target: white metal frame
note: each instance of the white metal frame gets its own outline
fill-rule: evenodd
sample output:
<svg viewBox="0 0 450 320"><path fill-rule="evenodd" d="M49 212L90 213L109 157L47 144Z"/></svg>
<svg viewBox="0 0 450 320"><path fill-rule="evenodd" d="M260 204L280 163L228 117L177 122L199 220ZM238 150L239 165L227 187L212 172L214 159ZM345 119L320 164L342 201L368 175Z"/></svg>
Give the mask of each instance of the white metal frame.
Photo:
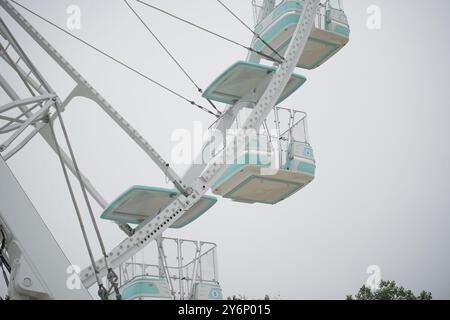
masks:
<svg viewBox="0 0 450 320"><path fill-rule="evenodd" d="M169 165L143 137L75 70L12 5L8 0L0 0L0 5L67 74L75 81L76 85L65 101L61 102L56 96L51 99L62 112L72 99L79 96L87 98L97 103L138 145L158 166L174 184L181 193L173 202L152 219L147 220L140 224L133 232L123 227L129 236L108 253L108 264L102 258L96 261L95 267L102 277L106 275L106 266L117 267L138 252L150 242L159 238L165 230L196 203L211 187L227 168L227 163L233 163L236 146L246 143L244 134L239 134L236 140L228 144L223 155L227 160L225 164L215 160L205 166L193 166L182 179L171 169ZM286 52L284 60L278 67L264 93L246 121L240 128L244 131L250 129L258 130L278 100L291 76L304 49L310 33L313 27L320 0L305 0L302 16ZM245 97L233 106L229 106L215 128L225 131L233 122L238 111L247 105ZM42 94L55 93L42 77L37 76L39 83L30 78L26 80L34 89ZM82 271L81 278L85 286L89 287L95 283L95 273L92 265ZM106 207L106 202L84 176L86 188L102 207ZM264 18L273 8L275 0L264 0L259 19ZM48 126L44 125L38 131L54 149L55 147L48 132ZM13 101L21 99L4 81L0 81L3 87ZM64 163L74 172L73 165L68 157L64 155ZM247 59L254 62L260 58L250 53ZM27 59L25 53L19 52L23 59ZM25 70L19 70L22 76L26 75ZM34 74L38 75L38 71L34 69ZM36 118L28 123L33 124Z"/></svg>

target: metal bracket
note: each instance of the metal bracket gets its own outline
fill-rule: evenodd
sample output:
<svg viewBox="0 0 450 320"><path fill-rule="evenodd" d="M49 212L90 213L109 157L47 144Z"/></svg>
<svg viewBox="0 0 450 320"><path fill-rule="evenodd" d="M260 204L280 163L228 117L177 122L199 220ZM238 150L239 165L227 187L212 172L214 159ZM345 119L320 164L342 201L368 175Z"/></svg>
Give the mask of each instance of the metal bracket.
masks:
<svg viewBox="0 0 450 320"><path fill-rule="evenodd" d="M38 299L43 300L51 298L49 291L44 285L40 277L33 269L27 260L20 245L17 241L13 240L8 247L8 252L10 256L15 257L14 261L13 261L8 295L11 299L18 300Z"/></svg>

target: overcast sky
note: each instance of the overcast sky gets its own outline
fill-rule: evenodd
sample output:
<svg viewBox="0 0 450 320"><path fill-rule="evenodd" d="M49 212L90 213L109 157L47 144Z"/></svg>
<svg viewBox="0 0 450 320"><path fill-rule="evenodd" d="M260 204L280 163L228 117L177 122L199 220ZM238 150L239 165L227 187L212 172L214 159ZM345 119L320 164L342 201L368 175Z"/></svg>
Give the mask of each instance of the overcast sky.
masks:
<svg viewBox="0 0 450 320"><path fill-rule="evenodd" d="M314 71L296 70L308 78L307 84L281 104L286 107L296 107L308 112L310 136L317 162L317 177L311 185L283 202L273 206L240 204L223 199L198 221L180 230L169 230L165 235L217 242L220 279L225 295L240 294L261 299L265 294L296 299L342 299L358 290L368 277L366 270L369 265L379 265L383 279L394 281L417 292L423 289L431 291L435 298L450 298L450 143L448 73L450 69L449 18L450 3L446 0L417 1L397 0L346 0L345 6L352 30L350 44L325 65ZM165 92L26 13L25 15L36 27L167 160L175 143L170 138L175 128L193 130L195 121L201 121L207 127L214 119ZM20 0L25 4L62 26L66 25L68 5L75 4L80 7L82 28L74 33L190 97L200 100L197 92L120 0ZM169 187L161 173L148 157L92 102L79 98L65 112L66 122L81 168L107 200L111 201L129 187L136 184ZM70 199L57 158L39 136L8 163L72 262L85 267L89 263ZM236 61L245 59L245 50L174 21L167 17L134 3L136 8L202 87L206 87L216 76ZM243 43L249 43L252 35L214 0L166 1L149 1ZM38 67L62 98L74 85L1 10L0 12ZM125 237L112 222L98 220L108 248L112 248ZM382 11L381 31L366 28L367 7L378 4ZM228 4L248 23L252 23L251 1L227 0ZM10 102L2 91L0 105ZM174 166L180 175L186 167ZM4 64L0 64L2 74L8 72Z"/></svg>

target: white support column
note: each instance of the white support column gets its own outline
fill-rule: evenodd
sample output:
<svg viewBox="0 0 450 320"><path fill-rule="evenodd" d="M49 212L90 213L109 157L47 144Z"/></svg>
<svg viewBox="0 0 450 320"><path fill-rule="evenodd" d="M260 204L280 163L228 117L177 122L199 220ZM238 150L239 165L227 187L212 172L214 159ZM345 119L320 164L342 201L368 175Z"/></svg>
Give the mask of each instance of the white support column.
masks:
<svg viewBox="0 0 450 320"><path fill-rule="evenodd" d="M70 277L75 275L66 273L71 264L63 252L14 176L2 157L0 157L0 176L1 180L0 191L0 224L6 228L8 235L7 250L11 265L13 269L9 291L11 298L19 299L93 299L79 280L80 288L71 290L67 285L70 281Z"/></svg>

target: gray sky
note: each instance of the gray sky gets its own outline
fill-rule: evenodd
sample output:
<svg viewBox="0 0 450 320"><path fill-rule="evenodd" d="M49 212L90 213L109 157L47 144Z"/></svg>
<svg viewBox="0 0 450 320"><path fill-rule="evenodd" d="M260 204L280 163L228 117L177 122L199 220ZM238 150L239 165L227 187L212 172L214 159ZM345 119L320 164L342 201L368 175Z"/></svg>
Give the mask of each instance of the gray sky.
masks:
<svg viewBox="0 0 450 320"><path fill-rule="evenodd" d="M308 111L310 136L317 162L317 177L310 186L276 206L239 204L223 199L198 221L181 230L169 230L165 235L216 242L218 246L220 279L225 295L242 294L259 299L267 294L296 299L339 299L356 292L367 279L366 268L371 265L380 265L383 279L393 280L415 291L430 290L436 298L450 298L450 183L449 110L450 92L447 87L450 51L448 14L450 5L446 0L418 1L346 0L345 5L352 31L350 44L325 65L314 71L296 70L308 78L308 82L282 105ZM168 160L174 143L170 140L173 130L181 128L192 130L194 121L202 120L206 128L213 119L179 100L25 13L36 27L154 146ZM75 33L190 97L200 100L197 93L120 0L44 0L38 1L20 1L61 25L65 25L67 5L78 4L82 11L82 28ZM112 200L131 185L170 186L156 167L102 112L94 103L79 98L66 111L66 121L80 165L107 200ZM88 260L58 160L40 138L36 138L9 163L25 189L73 263L85 266ZM134 5L203 88L234 61L245 59L246 51L204 34L139 5ZM213 0L177 1L155 1L149 1L244 43L250 42L251 34ZM67 94L73 85L14 24L12 29L40 69L61 96ZM124 237L114 224L106 221L98 221L108 247L112 248ZM367 6L377 4L382 10L382 29L374 32L366 27ZM228 0L228 4L246 21L252 22L250 1ZM7 102L6 96L0 92L0 105ZM176 166L180 174L186 167Z"/></svg>

